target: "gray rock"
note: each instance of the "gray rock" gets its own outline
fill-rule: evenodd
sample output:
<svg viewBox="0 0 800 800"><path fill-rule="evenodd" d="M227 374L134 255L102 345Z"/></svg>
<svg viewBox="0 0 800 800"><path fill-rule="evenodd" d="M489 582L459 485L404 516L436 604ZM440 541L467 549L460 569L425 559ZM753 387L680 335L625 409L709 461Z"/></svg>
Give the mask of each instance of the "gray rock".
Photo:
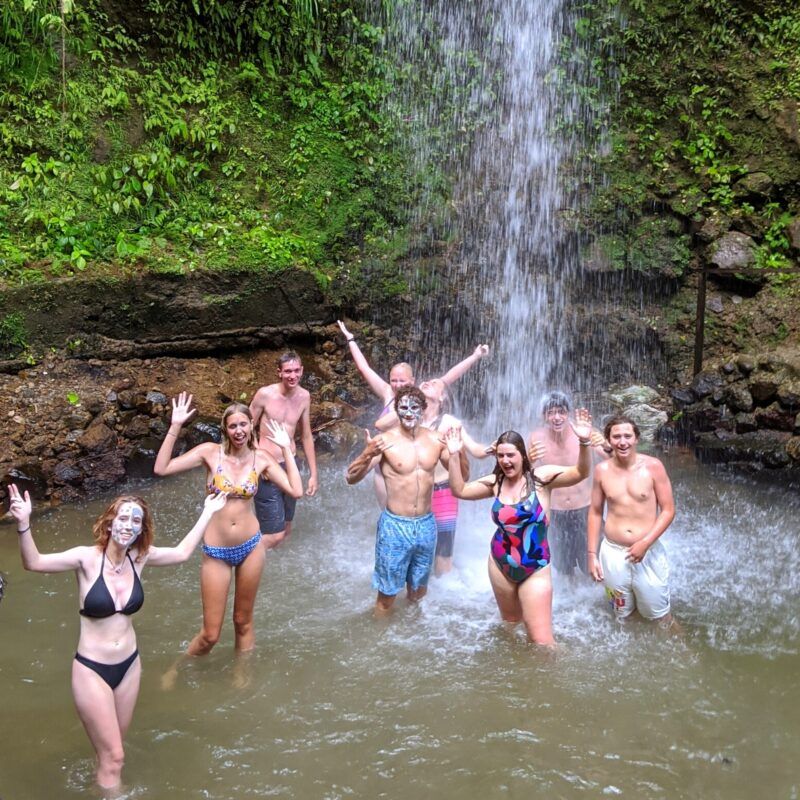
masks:
<svg viewBox="0 0 800 800"><path fill-rule="evenodd" d="M711 246L710 262L719 269L734 271L749 267L754 263L756 246L754 240L745 234L735 231L730 231L718 239Z"/></svg>
<svg viewBox="0 0 800 800"><path fill-rule="evenodd" d="M737 196L742 197L750 195L754 195L760 197L767 197L771 191L773 186L773 182L770 176L763 172L752 172L741 178L734 186L734 192Z"/></svg>
<svg viewBox="0 0 800 800"><path fill-rule="evenodd" d="M609 400L615 405L621 408L641 404L649 404L657 402L662 398L659 392L649 386L641 385L632 385L617 391L609 392Z"/></svg>
<svg viewBox="0 0 800 800"><path fill-rule="evenodd" d="M659 429L667 423L668 417L666 412L644 403L638 403L624 408L623 413L635 422L639 428L641 433L641 438L646 441L653 441Z"/></svg>
<svg viewBox="0 0 800 800"><path fill-rule="evenodd" d="M784 408L791 409L795 409L800 408L800 381L796 380L789 380L780 385L777 392L778 401Z"/></svg>
<svg viewBox="0 0 800 800"><path fill-rule="evenodd" d="M735 429L737 433L741 434L756 431L758 428L758 424L754 414L750 413L738 413L735 418Z"/></svg>
<svg viewBox="0 0 800 800"><path fill-rule="evenodd" d="M735 360L740 372L744 375L749 375L756 369L756 361L754 357L744 354L740 354Z"/></svg>
<svg viewBox="0 0 800 800"><path fill-rule="evenodd" d="M719 295L712 295L707 298L706 304L706 308L711 311L715 313L721 313L724 309L722 297Z"/></svg>
<svg viewBox="0 0 800 800"><path fill-rule="evenodd" d="M721 388L724 384L722 377L717 372L708 370L698 373L694 378L691 385L692 390L697 397L701 399L712 395L715 389Z"/></svg>
<svg viewBox="0 0 800 800"><path fill-rule="evenodd" d="M739 383L728 386L725 392L724 401L733 411L740 412L750 412L753 407L753 397L746 387Z"/></svg>

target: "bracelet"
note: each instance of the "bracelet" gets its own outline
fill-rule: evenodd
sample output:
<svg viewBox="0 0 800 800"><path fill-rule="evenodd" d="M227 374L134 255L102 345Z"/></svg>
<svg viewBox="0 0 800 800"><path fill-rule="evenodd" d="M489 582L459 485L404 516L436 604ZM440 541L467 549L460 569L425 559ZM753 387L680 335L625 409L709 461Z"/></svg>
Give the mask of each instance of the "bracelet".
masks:
<svg viewBox="0 0 800 800"><path fill-rule="evenodd" d="M581 440L579 438L579 445L585 447L591 446L591 440L585 440L587 441Z"/></svg>
<svg viewBox="0 0 800 800"><path fill-rule="evenodd" d="M29 525L28 527L22 530L19 530L18 528L17 533L20 535L22 535L26 533L31 530L31 526Z"/></svg>
<svg viewBox="0 0 800 800"><path fill-rule="evenodd" d="M346 341L348 344L353 342L355 341L355 337L351 336L350 338L346 339Z"/></svg>

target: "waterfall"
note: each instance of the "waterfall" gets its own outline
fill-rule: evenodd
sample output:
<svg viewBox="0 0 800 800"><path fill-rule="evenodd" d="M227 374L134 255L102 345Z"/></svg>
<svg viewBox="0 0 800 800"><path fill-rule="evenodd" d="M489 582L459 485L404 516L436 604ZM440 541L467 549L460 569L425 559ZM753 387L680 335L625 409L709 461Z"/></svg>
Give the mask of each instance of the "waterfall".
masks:
<svg viewBox="0 0 800 800"><path fill-rule="evenodd" d="M419 352L431 360L417 374L432 374L471 351L478 341L489 341L495 352L483 370L481 413L489 431L526 425L537 418L539 396L549 388L586 391L595 378L567 362L566 353L575 351L572 290L579 265L580 243L569 225L577 213L583 180L579 152L593 126L592 111L581 99L580 86L587 86L589 57L575 58L575 51L587 45L580 40L580 25L567 0L441 0L437 2L399 2L393 5L385 45L400 63L396 111L406 122L421 191L412 222L422 251L435 245L445 256L443 269L432 270L429 258L422 261L411 288L420 299L415 331ZM464 408L477 387L467 378L457 388ZM444 289L432 303L433 289Z"/></svg>

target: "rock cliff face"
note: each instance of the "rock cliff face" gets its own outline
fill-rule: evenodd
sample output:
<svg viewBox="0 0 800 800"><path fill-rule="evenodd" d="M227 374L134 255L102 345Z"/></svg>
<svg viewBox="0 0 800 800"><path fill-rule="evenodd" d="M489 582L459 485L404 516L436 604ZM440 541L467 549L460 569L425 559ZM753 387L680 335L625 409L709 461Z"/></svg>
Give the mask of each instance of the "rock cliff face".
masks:
<svg viewBox="0 0 800 800"><path fill-rule="evenodd" d="M697 375L690 385L673 390L672 395L676 413L670 425L662 432L662 436L675 436L694 445L696 451L703 460L728 463L749 467L786 468L800 468L800 349L784 349L755 356L739 354L715 368L707 369Z"/></svg>

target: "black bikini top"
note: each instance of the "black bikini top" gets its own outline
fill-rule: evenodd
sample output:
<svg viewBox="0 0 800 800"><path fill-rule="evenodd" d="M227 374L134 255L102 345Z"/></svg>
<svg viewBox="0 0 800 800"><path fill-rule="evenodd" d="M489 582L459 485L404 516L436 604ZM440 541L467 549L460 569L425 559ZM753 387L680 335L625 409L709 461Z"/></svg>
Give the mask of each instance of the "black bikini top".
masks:
<svg viewBox="0 0 800 800"><path fill-rule="evenodd" d="M127 557L132 567L134 578L132 590L129 598L123 609L118 610L103 577L106 554L104 550L101 565L100 574L85 596L83 608L79 610L80 615L91 618L106 618L118 613L130 616L140 610L144 601L144 594L141 582L128 552Z"/></svg>

